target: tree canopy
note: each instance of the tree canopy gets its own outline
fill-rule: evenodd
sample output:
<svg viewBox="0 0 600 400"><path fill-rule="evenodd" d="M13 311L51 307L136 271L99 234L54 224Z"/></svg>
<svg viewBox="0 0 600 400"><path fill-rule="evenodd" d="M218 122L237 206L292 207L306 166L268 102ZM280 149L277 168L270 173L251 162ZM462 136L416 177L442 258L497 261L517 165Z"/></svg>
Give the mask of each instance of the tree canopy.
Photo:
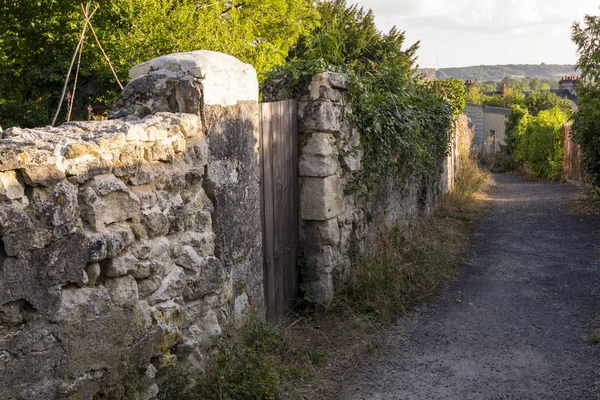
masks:
<svg viewBox="0 0 600 400"><path fill-rule="evenodd" d="M92 21L100 41L122 81L127 82L129 69L136 64L165 54L202 49L219 51L230 54L253 65L261 78L274 66L284 63L290 49L300 36L308 34L318 23L319 15L311 0L235 0L224 2L209 0L94 0L91 7L100 6ZM65 76L79 38L83 24L79 3L68 0L0 0L0 126L14 125L33 126L48 124L57 105ZM86 104L104 104L113 102L120 90L88 30L82 55L78 102L74 111L81 118L86 116Z"/></svg>

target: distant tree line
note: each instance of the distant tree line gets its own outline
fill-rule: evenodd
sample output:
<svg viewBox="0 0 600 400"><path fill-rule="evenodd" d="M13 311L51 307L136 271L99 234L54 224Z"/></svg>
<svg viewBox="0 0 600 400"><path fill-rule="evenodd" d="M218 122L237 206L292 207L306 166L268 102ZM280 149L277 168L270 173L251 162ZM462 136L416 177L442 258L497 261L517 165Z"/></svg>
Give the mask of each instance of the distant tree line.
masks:
<svg viewBox="0 0 600 400"><path fill-rule="evenodd" d="M489 81L499 81L506 77L520 78L531 77L543 78L557 81L561 76L568 75L579 75L579 71L576 66L572 65L538 64L514 65L496 65L476 66L453 68L443 68L438 70L428 69L421 69L424 73L429 74L436 72L436 79L457 78L462 80Z"/></svg>

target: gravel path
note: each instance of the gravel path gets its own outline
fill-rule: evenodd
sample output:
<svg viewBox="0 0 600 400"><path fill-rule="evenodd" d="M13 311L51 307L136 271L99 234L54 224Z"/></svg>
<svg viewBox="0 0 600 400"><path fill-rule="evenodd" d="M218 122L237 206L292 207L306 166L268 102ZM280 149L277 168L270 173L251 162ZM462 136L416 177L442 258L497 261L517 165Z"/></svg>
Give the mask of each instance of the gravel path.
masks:
<svg viewBox="0 0 600 400"><path fill-rule="evenodd" d="M584 337L591 331L591 322L600 312L600 264L596 258L596 247L599 243L600 218L592 216L577 216L569 213L569 204L578 191L570 186L555 183L526 181L510 175L496 175L497 185L489 190L490 206L479 224L474 244L467 259L463 278L431 303L420 308L400 319L378 358L370 360L354 378L341 398L346 399L486 399L566 399L583 400L600 398L594 388L600 363L600 347L587 344Z"/></svg>

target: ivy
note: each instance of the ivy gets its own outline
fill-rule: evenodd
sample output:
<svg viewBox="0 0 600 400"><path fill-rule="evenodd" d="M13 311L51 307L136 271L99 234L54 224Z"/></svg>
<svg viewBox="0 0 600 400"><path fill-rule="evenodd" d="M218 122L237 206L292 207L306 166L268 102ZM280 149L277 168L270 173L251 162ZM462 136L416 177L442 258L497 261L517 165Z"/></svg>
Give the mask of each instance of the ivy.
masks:
<svg viewBox="0 0 600 400"><path fill-rule="evenodd" d="M361 131L361 148L363 152L363 167L354 183L355 189L362 193L369 193L388 174L392 174L397 180L420 179L437 179L441 173L442 161L446 157L452 132L452 120L453 108L440 92L436 90L435 85L426 84L392 64L382 63L376 72L365 76L350 75L349 103L352 109L351 119Z"/></svg>

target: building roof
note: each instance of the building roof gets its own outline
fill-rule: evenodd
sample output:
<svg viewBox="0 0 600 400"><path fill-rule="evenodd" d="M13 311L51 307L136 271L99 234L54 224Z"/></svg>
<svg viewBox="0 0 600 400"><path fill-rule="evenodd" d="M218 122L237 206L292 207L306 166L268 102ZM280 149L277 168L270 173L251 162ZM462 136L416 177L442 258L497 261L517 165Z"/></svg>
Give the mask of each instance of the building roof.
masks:
<svg viewBox="0 0 600 400"><path fill-rule="evenodd" d="M486 106L485 105L483 109L484 113L489 113L503 115L510 115L511 113L511 109L505 108Z"/></svg>

